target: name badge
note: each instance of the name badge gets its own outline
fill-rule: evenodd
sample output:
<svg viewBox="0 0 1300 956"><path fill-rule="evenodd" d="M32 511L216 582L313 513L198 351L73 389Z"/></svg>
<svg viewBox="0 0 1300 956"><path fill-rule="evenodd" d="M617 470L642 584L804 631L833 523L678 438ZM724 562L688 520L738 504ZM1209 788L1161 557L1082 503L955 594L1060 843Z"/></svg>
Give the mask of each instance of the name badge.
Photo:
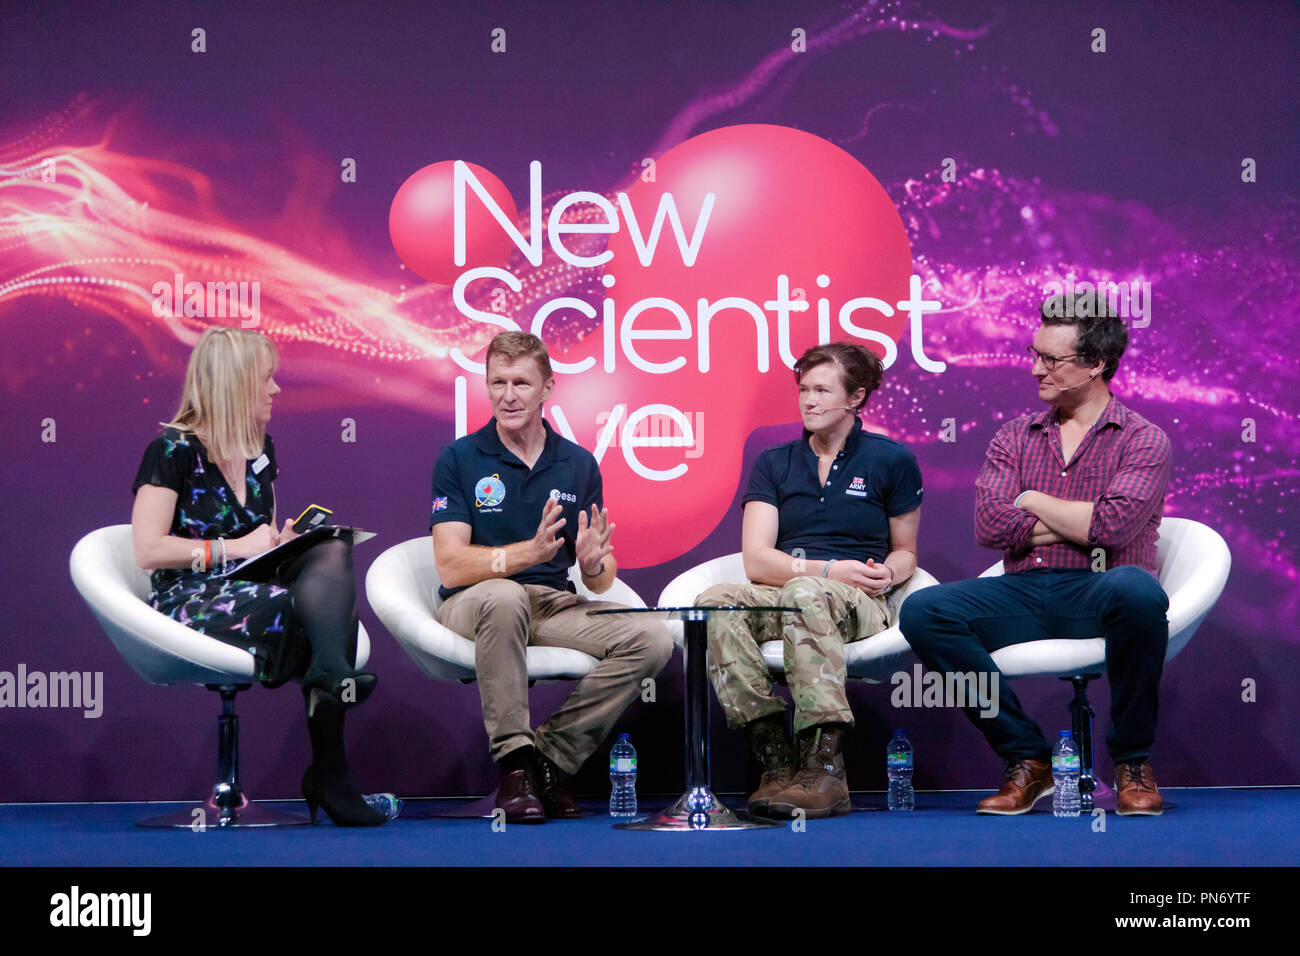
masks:
<svg viewBox="0 0 1300 956"><path fill-rule="evenodd" d="M269 465L269 457L264 453L252 463L252 468L254 475L258 474Z"/></svg>

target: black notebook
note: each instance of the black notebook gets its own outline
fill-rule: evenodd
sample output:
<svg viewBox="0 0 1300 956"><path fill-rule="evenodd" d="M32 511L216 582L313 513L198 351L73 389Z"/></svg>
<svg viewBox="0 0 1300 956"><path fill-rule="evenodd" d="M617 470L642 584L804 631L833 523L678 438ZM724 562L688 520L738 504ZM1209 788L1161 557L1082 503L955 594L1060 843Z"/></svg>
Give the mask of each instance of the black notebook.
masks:
<svg viewBox="0 0 1300 956"><path fill-rule="evenodd" d="M350 535L354 545L374 537L375 533L351 527L337 526L321 526L299 535L259 555L246 559L223 575L232 579L264 582L276 576L278 571L284 564L293 560L321 541L337 536Z"/></svg>

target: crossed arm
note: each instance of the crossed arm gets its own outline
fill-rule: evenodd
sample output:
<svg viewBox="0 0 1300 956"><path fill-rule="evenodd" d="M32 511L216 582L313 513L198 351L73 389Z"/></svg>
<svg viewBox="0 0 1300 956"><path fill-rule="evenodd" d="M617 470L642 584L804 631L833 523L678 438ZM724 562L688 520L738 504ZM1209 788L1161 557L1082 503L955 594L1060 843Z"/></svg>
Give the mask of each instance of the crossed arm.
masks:
<svg viewBox="0 0 1300 956"><path fill-rule="evenodd" d="M1089 545L1088 530L1092 520L1094 505L1093 501L1071 501L1030 490L1019 496L1019 508L1034 515L1037 519L1032 526L1028 542L1031 549L1067 541L1082 546Z"/></svg>
<svg viewBox="0 0 1300 956"><path fill-rule="evenodd" d="M976 534L979 544L1017 553L1053 544L1068 543L1083 547L1121 548L1135 538L1154 510L1162 506L1170 470L1170 443L1161 431L1124 449L1116 473L1109 478L1106 489L1093 500L1067 500L1027 487L1019 466L1019 454L1004 428L992 439L977 481Z"/></svg>

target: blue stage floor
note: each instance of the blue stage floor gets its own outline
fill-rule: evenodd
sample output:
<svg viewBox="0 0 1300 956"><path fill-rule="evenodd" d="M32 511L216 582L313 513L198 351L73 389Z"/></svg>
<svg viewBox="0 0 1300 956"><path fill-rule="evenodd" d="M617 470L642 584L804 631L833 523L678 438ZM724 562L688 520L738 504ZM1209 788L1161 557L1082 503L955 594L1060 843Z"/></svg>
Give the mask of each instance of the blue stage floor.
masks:
<svg viewBox="0 0 1300 956"><path fill-rule="evenodd" d="M177 804L29 804L0 806L0 864L11 866L506 866L510 865L755 866L1293 866L1300 862L1300 789L1164 789L1161 793L1177 806L1158 818L1122 818L1107 812L1104 832L1095 832L1093 817L1058 821L1048 810L1018 817L980 817L972 811L982 792L926 792L917 795L917 810L910 814L866 811L824 821L809 821L803 833L788 826L759 831L657 833L617 831L599 802L583 803L590 815L582 820L493 830L488 820L418 819L403 817L379 829L336 829L325 821L316 828L204 832L144 830L134 822L178 808ZM883 808L882 793L855 794L858 805ZM268 803L268 807L306 816L303 802ZM405 811L412 816L426 811L433 802L411 802ZM657 809L668 801L643 800L642 810ZM729 797L729 806L743 806L741 798Z"/></svg>

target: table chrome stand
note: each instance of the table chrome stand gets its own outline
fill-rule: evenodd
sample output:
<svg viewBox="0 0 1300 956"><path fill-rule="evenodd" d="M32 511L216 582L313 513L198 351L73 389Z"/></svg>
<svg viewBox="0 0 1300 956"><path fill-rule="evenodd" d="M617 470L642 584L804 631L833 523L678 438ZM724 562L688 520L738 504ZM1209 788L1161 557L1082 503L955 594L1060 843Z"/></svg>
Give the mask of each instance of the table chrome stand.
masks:
<svg viewBox="0 0 1300 956"><path fill-rule="evenodd" d="M685 669L686 792L665 810L641 819L613 825L615 829L666 831L689 830L736 830L780 827L784 823L729 810L711 791L709 764L709 693L707 675L707 624L710 613L721 611L737 613L753 610L768 612L789 612L798 609L782 608L691 607L687 608L653 608L648 611L669 612L683 621L685 636ZM596 611L591 613L620 613L616 611Z"/></svg>

